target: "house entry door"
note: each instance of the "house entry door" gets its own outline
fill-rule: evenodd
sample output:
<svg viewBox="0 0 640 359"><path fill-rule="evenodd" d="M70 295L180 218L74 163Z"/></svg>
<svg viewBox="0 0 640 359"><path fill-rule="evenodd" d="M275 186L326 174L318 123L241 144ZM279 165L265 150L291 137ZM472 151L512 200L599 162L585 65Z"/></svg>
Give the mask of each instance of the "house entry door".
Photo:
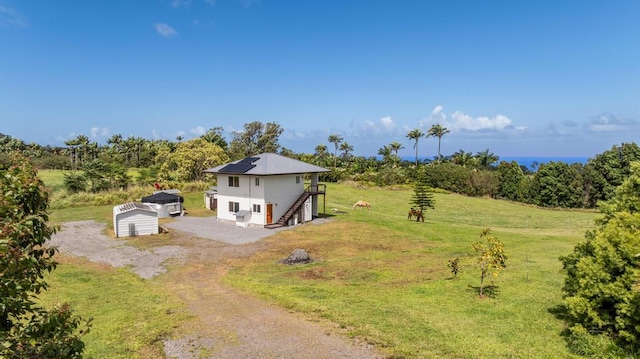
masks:
<svg viewBox="0 0 640 359"><path fill-rule="evenodd" d="M273 213L272 215L273 208L273 204L269 203L266 206L266 214L267 224L272 224L272 219Z"/></svg>

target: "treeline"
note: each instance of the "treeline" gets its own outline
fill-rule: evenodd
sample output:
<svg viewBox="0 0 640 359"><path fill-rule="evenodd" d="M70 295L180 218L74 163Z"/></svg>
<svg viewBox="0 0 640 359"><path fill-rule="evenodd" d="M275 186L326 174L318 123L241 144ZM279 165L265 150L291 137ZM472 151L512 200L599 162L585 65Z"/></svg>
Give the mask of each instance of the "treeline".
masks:
<svg viewBox="0 0 640 359"><path fill-rule="evenodd" d="M420 171L424 175L429 186L470 196L483 196L532 204L545 207L592 208L600 201L610 199L614 189L629 176L631 162L640 160L640 148L634 143L617 145L589 160L586 164L576 163L552 162L539 165L534 172L516 162L503 162L488 149L474 154L460 150L449 156L438 155L431 160L419 160L418 144L421 138L435 137L439 140L450 131L440 125L435 125L425 133L416 128L406 135L416 153L415 161L402 160L397 153L406 147L397 142L381 145L376 156L353 156L354 149L340 134L333 134L316 146L313 153L297 153L281 146L278 140L284 129L276 122L264 123L256 121L244 125L243 130L231 133L231 139L228 143L221 127L213 127L201 136L187 141L178 136L175 141L143 138L113 134L103 146L83 135L67 141L64 147L43 146L0 134L0 166L9 162L10 153L16 151L28 156L38 168L66 170L65 181L67 189L73 192L89 191L96 192L113 189L125 189L132 183L147 185L158 183L179 188L181 183L205 180L203 170L229 161L264 152L272 152L331 169L320 177L322 181L334 182L350 180L373 186L412 185ZM138 178L129 178L127 168L139 168Z"/></svg>

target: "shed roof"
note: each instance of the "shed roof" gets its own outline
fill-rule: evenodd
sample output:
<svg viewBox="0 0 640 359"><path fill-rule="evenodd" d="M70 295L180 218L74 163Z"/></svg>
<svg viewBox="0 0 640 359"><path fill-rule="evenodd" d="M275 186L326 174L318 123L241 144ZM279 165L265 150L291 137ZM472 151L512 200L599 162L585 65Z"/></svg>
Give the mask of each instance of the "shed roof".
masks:
<svg viewBox="0 0 640 359"><path fill-rule="evenodd" d="M114 213L122 213L132 211L138 209L150 212L157 215L157 213L148 205L141 203L131 202L123 204L114 207Z"/></svg>
<svg viewBox="0 0 640 359"><path fill-rule="evenodd" d="M141 198L143 203L154 203L161 204L174 203L178 202L183 203L185 199L181 196L165 192L157 192L152 195Z"/></svg>
<svg viewBox="0 0 640 359"><path fill-rule="evenodd" d="M204 173L221 174L235 174L258 175L300 174L307 173L331 172L328 169L301 161L293 159L273 153L263 153L258 155L247 157L243 159L205 170Z"/></svg>

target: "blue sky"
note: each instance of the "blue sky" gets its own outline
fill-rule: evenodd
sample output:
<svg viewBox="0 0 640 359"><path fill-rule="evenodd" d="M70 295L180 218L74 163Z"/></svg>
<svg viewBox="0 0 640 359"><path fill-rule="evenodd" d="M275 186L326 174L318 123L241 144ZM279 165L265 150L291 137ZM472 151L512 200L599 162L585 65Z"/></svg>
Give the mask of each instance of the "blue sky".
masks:
<svg viewBox="0 0 640 359"><path fill-rule="evenodd" d="M460 149L475 152L488 148L498 156L592 156L623 142L638 142L640 129L640 0L531 1L227 0L56 0L0 0L0 132L31 142L59 145L81 133L102 144L111 134L175 140L177 134L189 139L212 127L221 126L228 137L250 121L277 122L285 129L280 144L297 152L312 153L318 144L327 144L328 135L338 133L353 147L356 155L373 156L381 146L397 141L406 146L401 155L411 156L415 153L406 134L415 127L425 131L437 122L452 130L442 140L442 153L448 155ZM436 156L438 139L429 138L420 141L420 156Z"/></svg>

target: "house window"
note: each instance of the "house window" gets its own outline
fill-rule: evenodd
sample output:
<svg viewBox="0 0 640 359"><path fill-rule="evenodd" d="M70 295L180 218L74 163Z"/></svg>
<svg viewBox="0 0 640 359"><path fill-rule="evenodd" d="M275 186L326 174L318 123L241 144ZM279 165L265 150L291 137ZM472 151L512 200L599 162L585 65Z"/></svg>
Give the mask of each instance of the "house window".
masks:
<svg viewBox="0 0 640 359"><path fill-rule="evenodd" d="M229 208L229 212L233 212L234 213L239 211L239 202L230 202L232 201L228 202Z"/></svg>
<svg viewBox="0 0 640 359"><path fill-rule="evenodd" d="M239 177L237 176L230 176L228 177L229 181L229 187L239 187Z"/></svg>
<svg viewBox="0 0 640 359"><path fill-rule="evenodd" d="M300 176L298 176L300 175L296 176L296 184L300 183Z"/></svg>
<svg viewBox="0 0 640 359"><path fill-rule="evenodd" d="M257 213L261 213L261 205L259 204L253 204L253 212Z"/></svg>
<svg viewBox="0 0 640 359"><path fill-rule="evenodd" d="M258 180L260 180L257 176L255 179L255 186L259 186L260 185L260 181Z"/></svg>

